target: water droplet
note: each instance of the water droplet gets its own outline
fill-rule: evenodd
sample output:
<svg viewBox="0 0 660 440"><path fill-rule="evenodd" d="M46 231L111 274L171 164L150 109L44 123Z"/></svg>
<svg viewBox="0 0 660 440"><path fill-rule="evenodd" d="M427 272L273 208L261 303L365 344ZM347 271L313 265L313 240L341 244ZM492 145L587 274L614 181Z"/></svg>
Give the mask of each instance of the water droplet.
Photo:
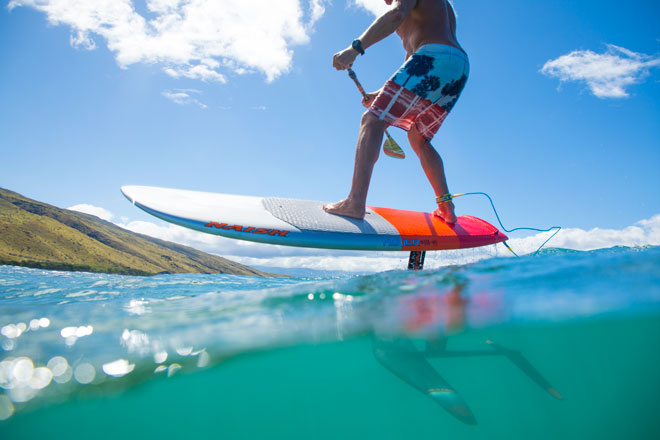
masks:
<svg viewBox="0 0 660 440"><path fill-rule="evenodd" d="M181 356L187 356L191 354L193 350L193 349L192 345L191 347L181 347L176 349L177 354L178 354Z"/></svg>
<svg viewBox="0 0 660 440"><path fill-rule="evenodd" d="M39 367L34 369L32 376L29 382L29 387L35 390L40 390L47 387L51 382L53 375L52 371L46 367Z"/></svg>
<svg viewBox="0 0 660 440"><path fill-rule="evenodd" d="M102 367L103 372L107 375L115 377L120 377L125 375L133 371L136 365L128 363L128 360L123 359L119 359L109 363L104 364Z"/></svg>
<svg viewBox="0 0 660 440"><path fill-rule="evenodd" d="M20 337L23 332L26 329L21 329L20 325L14 324L8 324L4 326L3 326L0 332L2 335L9 339L14 339Z"/></svg>
<svg viewBox="0 0 660 440"><path fill-rule="evenodd" d="M168 355L167 351L163 350L162 351L156 352L154 355L154 361L159 364L164 363L167 359Z"/></svg>
<svg viewBox="0 0 660 440"><path fill-rule="evenodd" d="M78 338L91 335L93 332L93 328L92 324L87 326L82 326L78 327L75 331L75 336Z"/></svg>
<svg viewBox="0 0 660 440"><path fill-rule="evenodd" d="M76 367L73 374L76 381L82 384L88 384L92 382L96 376L96 372L94 366L88 363L82 363Z"/></svg>
<svg viewBox="0 0 660 440"><path fill-rule="evenodd" d="M197 363L197 367L202 368L208 366L210 362L210 355L205 351L201 351L199 354Z"/></svg>
<svg viewBox="0 0 660 440"><path fill-rule="evenodd" d="M13 415L14 411L14 407L11 401L8 396L4 395L0 395L0 420L7 420Z"/></svg>
<svg viewBox="0 0 660 440"><path fill-rule="evenodd" d="M75 333L77 329L77 327L66 327L61 329L60 334L62 338L70 338L71 336L75 336Z"/></svg>
<svg viewBox="0 0 660 440"><path fill-rule="evenodd" d="M27 386L19 386L21 387L12 388L9 393L12 401L16 403L23 403L28 401L32 399L37 393L37 391L32 389Z"/></svg>
<svg viewBox="0 0 660 440"><path fill-rule="evenodd" d="M173 376L176 372L182 368L182 366L181 365L177 363L173 363L168 367L167 376L169 377Z"/></svg>
<svg viewBox="0 0 660 440"><path fill-rule="evenodd" d="M22 357L17 359L14 363L12 371L13 377L20 383L27 383L32 376L34 370L34 366L32 360L26 357Z"/></svg>
<svg viewBox="0 0 660 440"><path fill-rule="evenodd" d="M142 300L130 300L128 304L125 306L125 310L131 314L142 315L150 312L150 309L147 307L148 301Z"/></svg>
<svg viewBox="0 0 660 440"><path fill-rule="evenodd" d="M138 330L132 330L124 329L121 336L121 344L127 347L129 352L137 352L141 354L147 354L150 350L150 343L149 336L145 333Z"/></svg>
<svg viewBox="0 0 660 440"><path fill-rule="evenodd" d="M13 362L7 360L3 360L0 364L0 387L5 388L9 387L12 376Z"/></svg>
<svg viewBox="0 0 660 440"><path fill-rule="evenodd" d="M55 377L61 376L61 375L65 374L69 365L66 358L59 356L55 356L48 361L47 366L52 372Z"/></svg>
<svg viewBox="0 0 660 440"><path fill-rule="evenodd" d="M70 365L69 367L68 364L64 372L60 375L53 377L53 381L59 384L64 384L70 381L73 376L73 370Z"/></svg>

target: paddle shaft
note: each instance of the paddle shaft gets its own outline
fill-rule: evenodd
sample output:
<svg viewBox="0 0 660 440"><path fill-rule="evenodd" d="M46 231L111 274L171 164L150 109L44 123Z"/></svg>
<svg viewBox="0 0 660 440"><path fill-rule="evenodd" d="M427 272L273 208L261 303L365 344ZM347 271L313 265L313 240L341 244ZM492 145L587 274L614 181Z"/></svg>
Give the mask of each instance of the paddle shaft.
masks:
<svg viewBox="0 0 660 440"><path fill-rule="evenodd" d="M401 148L394 140L386 129L385 134L387 138L386 142L383 146L384 151L387 155L401 159L405 158L405 154ZM354 71L350 67L347 70L349 76L354 82L360 92L363 96L363 100L366 102L369 98L363 87L359 81Z"/></svg>
<svg viewBox="0 0 660 440"><path fill-rule="evenodd" d="M368 97L363 87L359 81L356 74L355 73L350 67L347 71L349 76L354 82L358 89L361 93L362 94L365 101Z"/></svg>

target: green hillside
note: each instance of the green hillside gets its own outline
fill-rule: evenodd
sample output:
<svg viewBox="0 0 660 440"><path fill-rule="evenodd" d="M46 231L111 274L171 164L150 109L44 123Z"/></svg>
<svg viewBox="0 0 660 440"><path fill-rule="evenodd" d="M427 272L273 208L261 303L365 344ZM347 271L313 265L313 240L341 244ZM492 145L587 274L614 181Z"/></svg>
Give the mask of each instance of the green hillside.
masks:
<svg viewBox="0 0 660 440"><path fill-rule="evenodd" d="M47 269L97 272L136 275L153 275L161 273L223 273L240 275L273 276L252 268L184 246L131 232L94 216L59 208L24 197L17 193L0 188L0 264L15 265Z"/></svg>

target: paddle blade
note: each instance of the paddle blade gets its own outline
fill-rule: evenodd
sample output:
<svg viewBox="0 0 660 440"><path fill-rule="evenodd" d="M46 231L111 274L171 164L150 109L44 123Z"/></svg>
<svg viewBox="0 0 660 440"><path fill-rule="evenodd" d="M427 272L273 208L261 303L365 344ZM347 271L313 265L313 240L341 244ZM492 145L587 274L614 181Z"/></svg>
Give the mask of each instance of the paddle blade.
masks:
<svg viewBox="0 0 660 440"><path fill-rule="evenodd" d="M405 153L401 148L386 131L386 137L385 141L383 145L383 150L385 154L391 157L401 159L405 159Z"/></svg>

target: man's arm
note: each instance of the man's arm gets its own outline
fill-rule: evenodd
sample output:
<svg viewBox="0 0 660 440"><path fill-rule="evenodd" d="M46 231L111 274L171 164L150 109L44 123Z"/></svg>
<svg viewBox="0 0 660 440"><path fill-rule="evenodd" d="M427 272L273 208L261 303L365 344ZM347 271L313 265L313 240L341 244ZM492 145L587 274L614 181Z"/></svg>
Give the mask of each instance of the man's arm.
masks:
<svg viewBox="0 0 660 440"><path fill-rule="evenodd" d="M416 6L417 0L393 0L394 6L389 10L375 20L363 34L359 38L364 49L370 47L388 36L397 30L399 26L403 23L410 13L412 9Z"/></svg>
<svg viewBox="0 0 660 440"><path fill-rule="evenodd" d="M397 30L399 26L403 23L417 3L417 0L393 0L393 7L375 20L363 34L359 37L363 50L377 43ZM333 66L338 70L344 70L350 67L359 53L350 46L349 47L335 54L333 60Z"/></svg>

